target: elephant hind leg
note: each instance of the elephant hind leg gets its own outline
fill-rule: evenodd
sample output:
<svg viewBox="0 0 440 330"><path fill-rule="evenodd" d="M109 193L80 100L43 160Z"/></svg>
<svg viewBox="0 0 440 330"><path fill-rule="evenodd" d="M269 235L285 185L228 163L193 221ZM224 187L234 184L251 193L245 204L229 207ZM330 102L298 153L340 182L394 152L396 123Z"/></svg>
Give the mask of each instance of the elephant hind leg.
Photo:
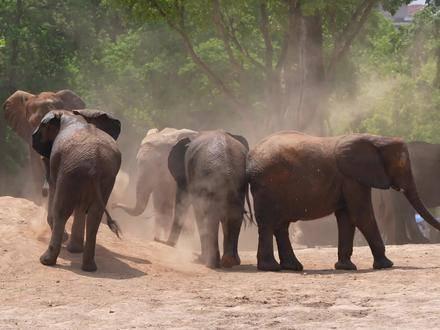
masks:
<svg viewBox="0 0 440 330"><path fill-rule="evenodd" d="M87 214L86 223L86 240L84 248L82 263L82 270L91 272L97 270L95 259L96 237L102 217L104 213L103 207L97 203L93 203Z"/></svg>
<svg viewBox="0 0 440 330"><path fill-rule="evenodd" d="M85 227L86 213L84 209L77 207L74 212L74 216L72 228L71 235L66 247L69 252L74 253L79 253L83 252L84 246L84 237Z"/></svg>
<svg viewBox="0 0 440 330"><path fill-rule="evenodd" d="M217 214L210 210L210 202L202 198L199 198L194 201L194 212L199 233L201 246L201 254L200 261L208 267L211 268L220 268L220 256L218 244L219 221L216 218Z"/></svg>
<svg viewBox="0 0 440 330"><path fill-rule="evenodd" d="M280 260L280 265L282 269L297 271L303 271L303 266L296 257L292 248L291 242L290 241L288 227L289 229L289 222L284 223L278 228L274 232L278 248L278 252Z"/></svg>
<svg viewBox="0 0 440 330"><path fill-rule="evenodd" d="M355 226L348 214L346 210L339 210L334 213L337 219L338 231L338 260L335 265L335 269L344 270L357 270L356 264L352 263L351 258L353 250L353 243L355 231Z"/></svg>
<svg viewBox="0 0 440 330"><path fill-rule="evenodd" d="M49 205L50 211L49 210L52 226L52 233L48 249L45 252L40 258L40 262L45 265L54 265L60 252L62 242L63 242L65 230L65 225L68 219L73 212L75 203L70 194L67 194L68 188L67 186L58 185L56 190L54 192L52 204L54 205Z"/></svg>

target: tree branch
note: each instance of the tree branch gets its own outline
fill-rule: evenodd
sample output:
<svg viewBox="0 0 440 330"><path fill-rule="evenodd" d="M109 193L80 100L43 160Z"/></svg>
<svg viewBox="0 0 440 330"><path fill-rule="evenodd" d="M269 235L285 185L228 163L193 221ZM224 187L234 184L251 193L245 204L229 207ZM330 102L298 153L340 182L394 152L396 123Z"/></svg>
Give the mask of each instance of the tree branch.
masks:
<svg viewBox="0 0 440 330"><path fill-rule="evenodd" d="M245 58L246 58L255 66L260 69L264 70L265 68L263 64L251 56L247 49L242 46L237 37L234 29L232 20L230 18L228 21L228 31L230 35L230 39L235 46Z"/></svg>
<svg viewBox="0 0 440 330"><path fill-rule="evenodd" d="M261 0L260 3L260 30L263 36L264 41L265 45L265 65L267 73L270 74L272 70L273 66L273 48L270 33L269 19L267 9L267 5L266 0Z"/></svg>
<svg viewBox="0 0 440 330"><path fill-rule="evenodd" d="M250 107L238 99L234 94L224 83L198 55L195 51L191 41L187 33L184 28L183 15L183 3L179 8L179 17L180 21L178 24L171 19L164 9L160 6L156 0L148 0L154 7L158 12L175 31L179 33L183 40L185 46L195 64L198 65L216 87L229 99L226 99L234 105L233 109L238 113L242 115L242 112L248 110Z"/></svg>
<svg viewBox="0 0 440 330"><path fill-rule="evenodd" d="M326 80L330 80L332 78L336 66L339 62L347 53L354 40L361 30L375 5L378 3L378 0L364 0L358 7L354 13L350 21L345 28L341 35L335 43L335 46L327 69Z"/></svg>
<svg viewBox="0 0 440 330"><path fill-rule="evenodd" d="M298 4L298 0L289 0L288 3L288 20L286 28L284 34L280 53L276 67L277 71L279 71L284 67L288 52L290 45L291 37L291 33L293 29L294 24L295 8L296 8Z"/></svg>
<svg viewBox="0 0 440 330"><path fill-rule="evenodd" d="M239 63L236 59L233 53L230 40L229 33L227 33L222 17L220 5L220 0L213 0L213 21L217 29L218 34L222 40L229 59L232 65L237 69L241 71L243 66Z"/></svg>

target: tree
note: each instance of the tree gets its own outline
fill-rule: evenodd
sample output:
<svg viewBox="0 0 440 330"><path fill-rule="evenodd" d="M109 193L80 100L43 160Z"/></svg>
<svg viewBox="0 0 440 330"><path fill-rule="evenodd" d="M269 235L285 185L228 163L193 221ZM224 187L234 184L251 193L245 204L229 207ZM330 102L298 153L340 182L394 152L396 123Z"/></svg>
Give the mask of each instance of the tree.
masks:
<svg viewBox="0 0 440 330"><path fill-rule="evenodd" d="M263 119L267 131L283 128L309 129L323 133L324 127L326 102L331 92L338 67L343 63L353 44L379 1L375 0L304 1L296 0L277 1L263 0L250 2L246 1L206 0L202 1L158 0L141 1L137 0L116 0L117 3L143 22L157 21L164 22L179 35L187 50L188 55L197 66L209 79L211 83L228 102L230 107L235 113L244 118L254 117L256 112L262 114L257 120ZM228 59L228 69L221 71L216 70L217 63L204 57L199 49L208 42L221 42L223 54L221 60ZM396 9L399 5L410 1L390 0L381 2L388 9Z"/></svg>

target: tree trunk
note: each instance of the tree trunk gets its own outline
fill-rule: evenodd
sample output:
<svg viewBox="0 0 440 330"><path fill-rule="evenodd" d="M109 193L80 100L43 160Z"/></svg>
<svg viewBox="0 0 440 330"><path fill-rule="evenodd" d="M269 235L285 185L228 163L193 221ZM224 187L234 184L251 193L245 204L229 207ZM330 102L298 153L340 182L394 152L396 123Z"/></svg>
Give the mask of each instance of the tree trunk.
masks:
<svg viewBox="0 0 440 330"><path fill-rule="evenodd" d="M283 74L285 82L285 87L284 110L279 119L279 129L293 129L308 132L315 134L324 134L324 118L322 110L322 103L325 99L325 70L323 56L323 35L321 18L319 15L311 16L303 16L299 5L297 5L294 12L294 19L290 29L290 44Z"/></svg>

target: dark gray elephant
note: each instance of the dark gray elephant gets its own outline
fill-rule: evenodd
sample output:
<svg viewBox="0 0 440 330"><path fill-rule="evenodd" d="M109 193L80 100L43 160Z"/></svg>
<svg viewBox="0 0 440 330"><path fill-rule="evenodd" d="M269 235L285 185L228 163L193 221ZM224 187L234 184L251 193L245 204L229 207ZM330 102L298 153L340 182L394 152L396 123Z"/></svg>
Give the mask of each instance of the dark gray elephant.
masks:
<svg viewBox="0 0 440 330"><path fill-rule="evenodd" d="M222 267L230 267L241 264L238 254L238 240L244 213L244 202L247 191L247 181L245 171L248 143L244 137L230 134L220 130L200 132L196 137L182 139L170 151L168 163L169 169L177 184L175 215L170 236L167 242L168 245L175 246L182 228L184 214L190 203L193 205L195 215L201 243L201 262L212 269L220 266L220 257L218 241L219 227L221 222L224 236L224 252L221 262Z"/></svg>
<svg viewBox="0 0 440 330"><path fill-rule="evenodd" d="M302 270L303 266L296 258L291 245L288 230L289 223L301 220L313 220L335 213L338 227L338 259L335 269L355 270L356 266L351 261L355 228L359 229L367 240L374 258L373 268L377 269L390 267L394 264L385 256L385 248L374 215L371 199L371 188L386 189L392 188L402 192L411 204L430 225L440 231L440 224L429 212L421 201L412 175L410 159L406 145L401 139L362 134L355 134L337 137L322 138L291 131L284 131L269 136L256 145L248 154L247 173L254 201L254 208L259 231L259 239L257 256L259 269L272 271L281 269ZM275 260L273 252L273 235L276 239L280 260L280 264Z"/></svg>
<svg viewBox="0 0 440 330"><path fill-rule="evenodd" d="M5 120L8 124L29 146L30 162L35 193L34 199L39 205L42 201L41 194L47 195L47 186L42 190L44 183L44 167L41 158L32 148L31 134L37 128L45 114L54 109L72 110L85 108L85 104L82 99L71 90L63 90L56 92L43 92L37 95L32 94L24 91L18 90L11 95L3 104Z"/></svg>
<svg viewBox="0 0 440 330"><path fill-rule="evenodd" d="M120 121L104 112L89 110L71 112L56 110L46 114L32 136L32 146L41 155L49 160L49 199L47 220L52 230L49 246L45 253L40 258L41 263L45 265L54 265L59 254L66 222L74 211L75 215L68 249L73 252L79 252L83 250L84 240L84 233L86 229L86 239L83 256L82 269L86 271L93 271L97 269L94 259L96 236L104 211L107 216L107 223L112 231L119 235L119 230L117 225L111 218L105 207L113 187L115 179L120 167L121 157L115 141L120 132ZM95 125L90 124L86 121L93 121Z"/></svg>
<svg viewBox="0 0 440 330"><path fill-rule="evenodd" d="M403 196L393 191L379 191L373 193L375 210L379 226L384 234L385 241L389 244L424 243L430 242L420 231L415 221L415 211ZM407 145L410 158L412 171L418 190L420 196L427 208L434 208L440 206L440 145L423 142L409 142ZM432 237L432 241L436 241L436 237Z"/></svg>
<svg viewBox="0 0 440 330"><path fill-rule="evenodd" d="M150 129L142 142L137 155L136 203L133 207L120 203L115 204L114 207L123 209L129 214L133 216L138 216L143 213L148 203L151 194L153 198L155 224L155 239L160 240L163 236L168 234L172 223L176 190L176 183L168 168L168 156L173 146L180 140L187 137L195 137L197 132L185 129L166 128L159 132L157 129Z"/></svg>

